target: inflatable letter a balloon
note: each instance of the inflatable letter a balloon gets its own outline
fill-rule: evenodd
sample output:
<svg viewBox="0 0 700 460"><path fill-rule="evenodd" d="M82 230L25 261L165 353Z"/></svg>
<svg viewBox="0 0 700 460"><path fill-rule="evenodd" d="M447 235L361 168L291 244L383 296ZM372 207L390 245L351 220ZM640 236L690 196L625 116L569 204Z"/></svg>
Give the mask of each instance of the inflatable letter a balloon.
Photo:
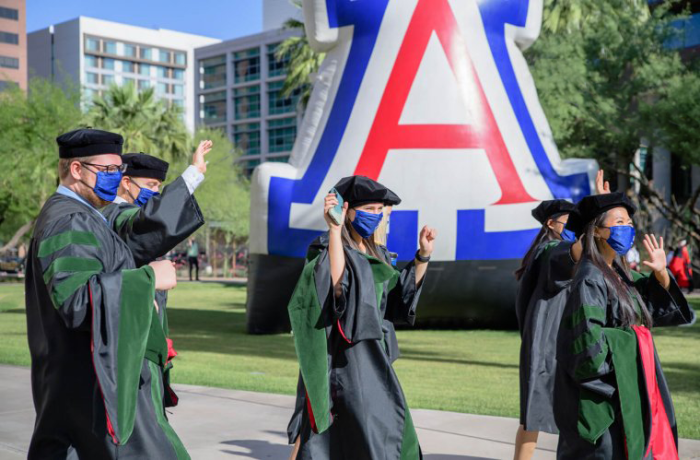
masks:
<svg viewBox="0 0 700 460"><path fill-rule="evenodd" d="M494 322L514 321L513 306L516 286L513 271L539 229L530 212L540 201L555 198L577 200L589 193L597 166L593 160L561 160L522 52L539 36L543 0L303 0L306 33L313 49L328 53L318 75L289 163L264 163L255 170L252 181L248 326L250 332L273 332L288 327L286 306L301 269L308 244L326 228L323 218L323 198L340 178L353 174L366 175L388 186L404 200L391 214L387 246L402 261L412 260L417 248L419 228L428 223L440 232L422 293L419 318L437 323Z"/></svg>

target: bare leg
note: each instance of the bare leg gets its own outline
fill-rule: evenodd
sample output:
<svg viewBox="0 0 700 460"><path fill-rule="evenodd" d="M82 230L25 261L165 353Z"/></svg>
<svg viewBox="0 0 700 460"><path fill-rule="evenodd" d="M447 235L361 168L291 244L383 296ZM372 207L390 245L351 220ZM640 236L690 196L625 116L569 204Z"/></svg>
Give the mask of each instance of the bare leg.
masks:
<svg viewBox="0 0 700 460"><path fill-rule="evenodd" d="M520 425L517 432L515 447L514 460L530 460L534 454L537 442L539 431L526 431L522 425Z"/></svg>
<svg viewBox="0 0 700 460"><path fill-rule="evenodd" d="M296 460L300 447L300 437L297 437L297 438L295 442L293 450L290 456L289 460Z"/></svg>

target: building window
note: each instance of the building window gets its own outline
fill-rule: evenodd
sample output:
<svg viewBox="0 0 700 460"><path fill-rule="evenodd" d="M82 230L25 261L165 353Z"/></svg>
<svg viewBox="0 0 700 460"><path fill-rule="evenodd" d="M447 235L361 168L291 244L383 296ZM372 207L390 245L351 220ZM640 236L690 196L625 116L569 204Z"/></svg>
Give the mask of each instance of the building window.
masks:
<svg viewBox="0 0 700 460"><path fill-rule="evenodd" d="M98 58L95 56L90 55L86 55L84 56L85 66L88 68L97 68L98 66Z"/></svg>
<svg viewBox="0 0 700 460"><path fill-rule="evenodd" d="M17 34L6 32L0 32L0 43L14 44L15 45L19 44L19 35Z"/></svg>
<svg viewBox="0 0 700 460"><path fill-rule="evenodd" d="M287 156L273 157L268 157L266 160L266 161L271 162L279 162L288 163L289 159L289 155L285 155Z"/></svg>
<svg viewBox="0 0 700 460"><path fill-rule="evenodd" d="M115 79L114 75L108 74L103 74L102 77L102 81L103 85L110 85L114 83Z"/></svg>
<svg viewBox="0 0 700 460"><path fill-rule="evenodd" d="M161 95L167 94L168 86L166 83L158 82L156 85L156 94Z"/></svg>
<svg viewBox="0 0 700 460"><path fill-rule="evenodd" d="M296 117L291 117L289 118L270 120L268 122L268 149L270 153L279 152L286 152L291 151L296 137Z"/></svg>
<svg viewBox="0 0 700 460"><path fill-rule="evenodd" d="M135 79L127 77L123 77L122 80L124 86L129 85L134 85L135 83Z"/></svg>
<svg viewBox="0 0 700 460"><path fill-rule="evenodd" d="M144 76L150 76L151 70L151 66L147 64L140 64L139 73Z"/></svg>
<svg viewBox="0 0 700 460"><path fill-rule="evenodd" d="M234 53L234 65L235 83L246 82L260 79L260 56L259 47L247 50Z"/></svg>
<svg viewBox="0 0 700 460"><path fill-rule="evenodd" d="M102 61L102 68L105 69L110 70L114 70L115 68L115 60L110 58L103 58Z"/></svg>
<svg viewBox="0 0 700 460"><path fill-rule="evenodd" d="M8 8L4 7L0 7L0 18L12 20L18 20L19 18L18 10L16 9Z"/></svg>
<svg viewBox="0 0 700 460"><path fill-rule="evenodd" d="M184 80L185 72L183 69L172 69L172 78L176 80L182 81Z"/></svg>
<svg viewBox="0 0 700 460"><path fill-rule="evenodd" d="M159 50L159 61L163 63L170 63L171 61L171 52L169 51L163 50Z"/></svg>
<svg viewBox="0 0 700 460"><path fill-rule="evenodd" d="M139 80L138 83L138 89L143 91L151 87L151 82L148 80Z"/></svg>
<svg viewBox="0 0 700 460"><path fill-rule="evenodd" d="M175 64L182 65L186 65L186 57L185 53L181 52L175 52L174 55L174 60Z"/></svg>
<svg viewBox="0 0 700 460"><path fill-rule="evenodd" d="M134 63L130 61L122 61L122 71L126 73L135 73L135 63Z"/></svg>
<svg viewBox="0 0 700 460"><path fill-rule="evenodd" d="M180 84L173 84L172 87L172 94L173 94L177 96L184 96L184 86Z"/></svg>
<svg viewBox="0 0 700 460"><path fill-rule="evenodd" d="M202 88L205 89L224 86L226 83L226 59L224 55L223 55L203 60L200 61L200 65L202 77Z"/></svg>
<svg viewBox="0 0 700 460"><path fill-rule="evenodd" d="M91 102L93 98L97 95L97 91L93 89L89 88L84 88L83 91L84 98L85 98L87 102Z"/></svg>
<svg viewBox="0 0 700 460"><path fill-rule="evenodd" d="M86 82L89 84L99 84L99 76L97 73L87 72L86 73Z"/></svg>
<svg viewBox="0 0 700 460"><path fill-rule="evenodd" d="M140 53L140 58L143 59L147 60L151 60L152 52L151 48L147 48L141 47L139 51Z"/></svg>
<svg viewBox="0 0 700 460"><path fill-rule="evenodd" d="M156 76L159 78L169 78L168 73L168 68L160 66L156 66Z"/></svg>
<svg viewBox="0 0 700 460"><path fill-rule="evenodd" d="M259 155L261 151L260 123L248 123L242 124L234 125L234 140L235 146L243 152L243 155Z"/></svg>
<svg viewBox="0 0 700 460"><path fill-rule="evenodd" d="M103 43L104 49L103 51L108 54L111 54L116 55L117 53L116 46L116 42L112 41L104 41Z"/></svg>
<svg viewBox="0 0 700 460"><path fill-rule="evenodd" d="M172 99L172 105L175 106L182 108L184 108L184 100L182 99Z"/></svg>
<svg viewBox="0 0 700 460"><path fill-rule="evenodd" d="M19 59L11 57L4 56L0 56L0 67L4 68L15 69L19 69Z"/></svg>
<svg viewBox="0 0 700 460"><path fill-rule="evenodd" d="M236 120L241 120L259 117L261 105L260 100L260 85L253 85L255 86L250 86L234 89L234 112Z"/></svg>
<svg viewBox="0 0 700 460"><path fill-rule="evenodd" d="M201 96L202 100L202 112L201 116L205 124L218 123L226 121L226 91L217 92L208 94Z"/></svg>
<svg viewBox="0 0 700 460"><path fill-rule="evenodd" d="M275 56L275 52L279 44L274 44L270 45L267 45L268 65L268 76L271 77L283 75L285 74L289 63L289 57L285 57L285 58L281 60L277 60Z"/></svg>
<svg viewBox="0 0 700 460"><path fill-rule="evenodd" d="M291 96L291 97L286 98L282 96L281 91L285 81L278 81L274 82L268 83L268 113L271 115L289 113L295 112L300 92L299 90L295 90Z"/></svg>
<svg viewBox="0 0 700 460"><path fill-rule="evenodd" d="M136 58L137 56L137 50L135 45L125 44L124 45L124 55L128 57Z"/></svg>

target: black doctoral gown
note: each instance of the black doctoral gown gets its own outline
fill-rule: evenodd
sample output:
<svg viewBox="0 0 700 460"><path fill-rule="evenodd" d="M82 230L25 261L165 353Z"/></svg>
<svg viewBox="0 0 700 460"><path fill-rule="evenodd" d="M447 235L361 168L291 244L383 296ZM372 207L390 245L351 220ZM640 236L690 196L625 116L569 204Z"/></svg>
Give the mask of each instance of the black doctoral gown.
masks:
<svg viewBox="0 0 700 460"><path fill-rule="evenodd" d="M299 459L361 460L366 459L418 459L422 457L409 409L392 364L399 356L394 324L414 324L420 289L415 286L415 268L413 261L400 272L383 261L365 255L351 248L345 248L346 268L341 282L342 294L336 298L333 292L327 248L327 232L312 244L309 251L309 259L290 303L289 309L301 373L297 409L290 423L290 437L300 436ZM385 261L390 260L386 248L380 247Z"/></svg>
<svg viewBox="0 0 700 460"><path fill-rule="evenodd" d="M553 397L556 366L556 345L559 326L566 302L575 264L570 254L572 242L556 241L542 242L536 249L535 256L521 279L516 302L516 312L522 339L520 354L520 422L526 430L557 433L553 412Z"/></svg>
<svg viewBox="0 0 700 460"><path fill-rule="evenodd" d="M555 416L560 433L557 457L561 459L652 459L656 446L650 444L652 437L652 413L661 413L669 427L668 436L677 450L677 429L673 405L661 365L653 347L649 330L639 325L623 329L618 298L607 284L602 272L589 259L583 258L573 280L558 337L557 352L558 367L555 388ZM628 286L635 286L653 319L654 327L682 325L695 322L695 313L690 307L672 276L669 290L664 289L653 276L643 276L633 271L633 280L617 269ZM646 345L651 352L651 378L645 377L642 360L642 351ZM661 401L652 412L651 391L656 391ZM649 339L642 341L644 335Z"/></svg>
<svg viewBox="0 0 700 460"><path fill-rule="evenodd" d="M37 416L29 453L29 459L91 458L135 458L188 459L188 454L167 420L164 409L163 372L168 362L167 319L158 315L153 305L156 296L153 271L148 265L137 267L167 252L168 238L156 238L146 235L148 227L167 236L179 223L192 221L192 213L201 215L195 203L179 189L182 201L166 215L153 206L122 219L122 239L95 209L70 197L56 194L47 201L37 220L27 259L26 298L29 346L32 359L32 388ZM135 246L142 258L138 266L133 256ZM144 224L150 219L156 222L156 226ZM145 248L153 252L145 255Z"/></svg>

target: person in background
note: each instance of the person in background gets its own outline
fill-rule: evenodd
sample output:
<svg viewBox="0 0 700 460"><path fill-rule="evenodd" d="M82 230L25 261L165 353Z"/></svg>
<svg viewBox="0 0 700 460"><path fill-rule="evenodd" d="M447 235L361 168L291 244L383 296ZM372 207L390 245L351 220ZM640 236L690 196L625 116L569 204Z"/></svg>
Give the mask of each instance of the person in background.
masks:
<svg viewBox="0 0 700 460"><path fill-rule="evenodd" d="M673 253L669 265L669 269L675 278L679 286L684 289L690 294L693 290L693 276L691 262L686 240L682 240L679 245Z"/></svg>
<svg viewBox="0 0 700 460"><path fill-rule="evenodd" d="M639 251L633 246L629 251L626 256L625 256L629 265L631 270L638 270L640 261L641 261Z"/></svg>
<svg viewBox="0 0 700 460"><path fill-rule="evenodd" d="M199 255L199 249L198 244L194 238L189 238L188 245L187 254L189 266L189 280L192 281L192 274L193 266L195 269L196 281L199 281L199 263L198 259Z"/></svg>
<svg viewBox="0 0 700 460"><path fill-rule="evenodd" d="M514 460L529 460L533 456L540 431L556 434L557 429L553 413L553 395L556 365L556 341L561 318L566 302L575 264L580 258L582 246L578 238L577 213L575 205L568 201L559 199L541 202L531 213L542 226L522 261L521 266L515 273L519 286L516 302L516 314L521 334L520 366L520 424L516 436ZM601 194L611 193L609 183L604 181L604 173L601 169L596 176L596 193Z"/></svg>

